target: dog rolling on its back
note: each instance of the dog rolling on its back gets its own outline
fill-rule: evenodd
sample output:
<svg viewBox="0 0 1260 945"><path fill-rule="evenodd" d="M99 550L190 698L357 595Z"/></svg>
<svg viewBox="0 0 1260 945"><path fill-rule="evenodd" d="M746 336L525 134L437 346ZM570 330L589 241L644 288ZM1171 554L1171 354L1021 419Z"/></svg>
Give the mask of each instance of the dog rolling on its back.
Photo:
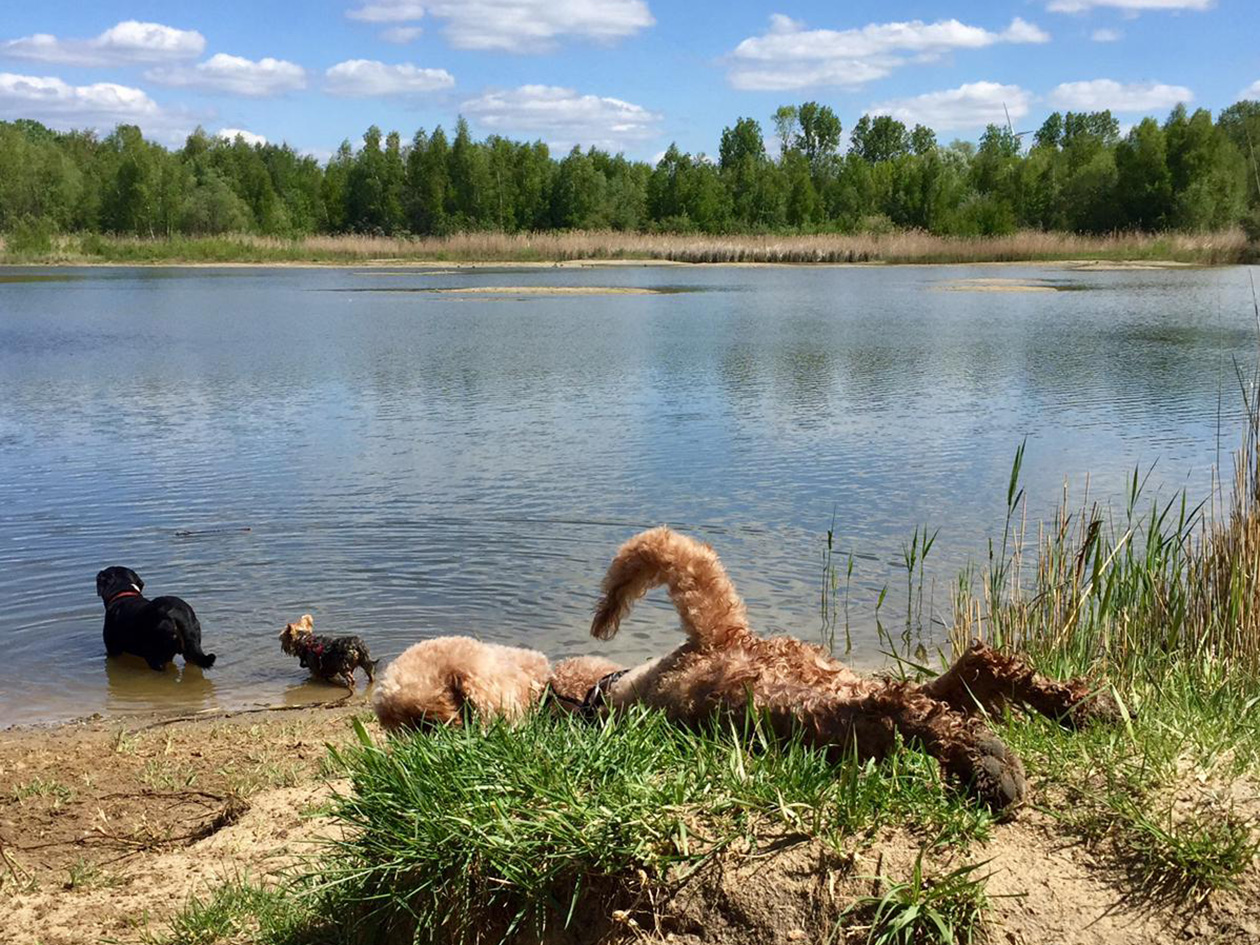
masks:
<svg viewBox="0 0 1260 945"><path fill-rule="evenodd" d="M103 633L107 654L112 657L127 653L142 657L153 669L161 671L178 654L183 655L186 661L202 668L209 668L215 663L215 655L203 653L201 646L201 626L191 606L178 597L165 596L150 600L142 596L143 581L135 571L114 565L99 572L96 579L97 592L104 602L105 614Z"/></svg>
<svg viewBox="0 0 1260 945"><path fill-rule="evenodd" d="M621 547L607 570L591 631L598 639L611 639L635 601L656 585L666 585L688 639L669 654L635 668L610 683L605 701L614 708L639 702L659 709L681 724L698 724L718 713L742 715L751 705L781 734L799 732L806 741L840 755L854 749L864 757L882 757L894 748L899 737L927 749L949 775L994 809L1012 808L1023 801L1027 788L1022 763L984 723L984 715L1009 705L1024 706L1074 727L1119 719L1117 704L1083 679L1056 681L1040 675L1017 658L997 652L977 640L945 674L920 685L856 673L821 648L792 637L761 638L749 628L745 607L715 552L708 545L662 526L636 535Z"/></svg>

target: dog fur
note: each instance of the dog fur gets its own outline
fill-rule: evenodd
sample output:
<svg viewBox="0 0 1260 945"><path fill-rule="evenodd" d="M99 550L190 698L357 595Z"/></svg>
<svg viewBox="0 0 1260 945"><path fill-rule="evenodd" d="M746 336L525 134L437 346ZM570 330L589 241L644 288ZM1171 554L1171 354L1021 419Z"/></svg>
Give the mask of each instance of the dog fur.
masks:
<svg viewBox="0 0 1260 945"><path fill-rule="evenodd" d="M314 634L312 614L305 614L299 621L287 624L278 637L285 654L298 656L302 667L309 669L311 673L328 681L341 684L353 691L355 687L354 674L357 668L365 669L369 682L374 680L377 661L372 659L367 644L357 635L331 636Z"/></svg>
<svg viewBox="0 0 1260 945"><path fill-rule="evenodd" d="M161 671L178 654L182 654L186 660L206 670L215 663L215 654L205 654L201 647L201 626L191 606L179 597L165 596L148 600L141 593L145 583L135 571L121 566L112 566L99 571L96 577L96 589L105 606L103 636L107 654L113 658L126 652L141 657L155 670Z"/></svg>
<svg viewBox="0 0 1260 945"><path fill-rule="evenodd" d="M635 601L654 586L665 585L677 609L687 640L670 654L634 668L611 685L605 699L612 709L640 703L662 710L673 720L691 726L720 714L743 715L751 704L781 736L798 730L809 743L841 753L856 750L860 756L878 758L890 751L899 738L921 746L938 759L945 773L994 809L1010 808L1024 801L1027 789L1022 763L983 722L983 713L1021 704L1075 726L1117 717L1117 706L1080 679L1061 684L1042 677L1020 662L977 642L942 676L922 685L857 674L820 648L791 637L760 638L750 630L744 605L715 552L707 545L662 526L634 536L619 549L606 574L591 631L596 638L610 640Z"/></svg>
<svg viewBox="0 0 1260 945"><path fill-rule="evenodd" d="M469 709L483 720L502 717L514 722L550 694L556 696L555 703L566 711L578 711L585 697L600 679L622 667L601 657L580 657L563 660L552 666L545 655L535 650L488 643L462 636L444 636L412 645L386 667L372 695L372 706L382 726L389 731L433 725L461 725Z"/></svg>

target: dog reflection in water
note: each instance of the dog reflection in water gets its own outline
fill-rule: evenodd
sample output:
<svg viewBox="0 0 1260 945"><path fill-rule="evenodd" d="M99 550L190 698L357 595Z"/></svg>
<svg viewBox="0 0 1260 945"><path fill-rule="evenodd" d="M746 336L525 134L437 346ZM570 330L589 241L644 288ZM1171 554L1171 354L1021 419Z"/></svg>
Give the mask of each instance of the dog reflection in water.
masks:
<svg viewBox="0 0 1260 945"><path fill-rule="evenodd" d="M153 672L141 658L126 655L103 660L108 690L106 711L120 714L158 709L196 712L215 709L218 704L215 682L197 664L187 663L180 667L175 663L168 664L163 672Z"/></svg>

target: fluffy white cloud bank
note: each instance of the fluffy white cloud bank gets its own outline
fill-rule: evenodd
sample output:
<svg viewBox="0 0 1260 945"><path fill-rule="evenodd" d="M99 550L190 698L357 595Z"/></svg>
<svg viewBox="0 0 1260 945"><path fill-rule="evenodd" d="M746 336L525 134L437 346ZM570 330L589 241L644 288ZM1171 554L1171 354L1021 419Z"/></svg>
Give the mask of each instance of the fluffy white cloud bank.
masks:
<svg viewBox="0 0 1260 945"><path fill-rule="evenodd" d="M1238 94L1240 99L1260 100L1260 80L1257 81Z"/></svg>
<svg viewBox="0 0 1260 945"><path fill-rule="evenodd" d="M920 124L939 130L968 129L982 127L989 124L1005 125L1007 110L1014 121L1027 116L1032 96L1019 86L987 82L966 83L955 89L932 92L908 98L890 100L873 105L867 111L872 114L887 114L909 125Z"/></svg>
<svg viewBox="0 0 1260 945"><path fill-rule="evenodd" d="M269 97L304 88L306 84L306 74L303 68L291 62L268 57L255 61L241 57L220 53L203 62L190 67L171 67L149 70L144 76L151 81L168 86L220 92L255 98Z"/></svg>
<svg viewBox="0 0 1260 945"><path fill-rule="evenodd" d="M238 137L251 146L264 145L268 144L268 139L264 136L243 129L229 128L223 128L216 133L216 137L223 139L230 142L234 142Z"/></svg>
<svg viewBox="0 0 1260 945"><path fill-rule="evenodd" d="M1109 8L1134 13L1163 10L1177 11L1184 10L1200 12L1208 10L1215 6L1215 0L1051 0L1047 7L1051 12L1072 13L1085 12L1095 8Z"/></svg>
<svg viewBox="0 0 1260 945"><path fill-rule="evenodd" d="M371 0L348 11L347 16L360 21L379 24L413 23L429 15L444 22L443 32L452 46L463 49L494 50L517 53L536 53L552 49L562 40L571 38L606 43L614 42L654 25L655 21L645 0L434 0L422 3L415 0ZM397 27L382 34L382 38L398 43L405 34Z"/></svg>
<svg viewBox="0 0 1260 945"><path fill-rule="evenodd" d="M1122 83L1108 79L1064 83L1057 86L1050 92L1048 98L1051 105L1058 109L1078 111L1095 111L1107 109L1118 112L1144 112L1170 108L1179 103L1192 101L1195 95L1186 87L1149 82L1143 83Z"/></svg>
<svg viewBox="0 0 1260 945"><path fill-rule="evenodd" d="M580 94L571 88L540 85L525 85L512 90L492 91L462 104L462 112L480 127L492 132L527 138L540 138L555 150L566 151L575 145L594 146L615 152L659 136L660 116L638 105L614 98Z"/></svg>
<svg viewBox="0 0 1260 945"><path fill-rule="evenodd" d="M856 88L887 75L910 62L930 62L957 50L978 49L1001 43L1045 43L1051 37L1035 25L1016 17L1004 31L992 31L953 19L927 23L918 21L871 24L861 28L845 30L808 29L801 23L779 14L774 14L768 33L743 40L729 56L728 82L737 89L785 91L814 86L834 86Z"/></svg>
<svg viewBox="0 0 1260 945"><path fill-rule="evenodd" d="M120 123L137 123L147 130L151 125L164 123L166 117L160 107L143 90L111 83L97 83L79 86L71 85L59 78L22 75L0 72L0 118L32 118L55 127L105 127Z"/></svg>
<svg viewBox="0 0 1260 945"><path fill-rule="evenodd" d="M453 76L444 69L421 68L411 64L390 65L378 61L358 59L341 62L326 70L325 90L331 94L343 97L395 97L425 94L453 87L455 83Z"/></svg>
<svg viewBox="0 0 1260 945"><path fill-rule="evenodd" d="M199 32L178 29L160 24L127 20L119 23L94 38L84 40L62 39L50 34L37 34L0 43L0 54L6 57L80 66L104 66L177 61L196 58L205 50L205 39Z"/></svg>

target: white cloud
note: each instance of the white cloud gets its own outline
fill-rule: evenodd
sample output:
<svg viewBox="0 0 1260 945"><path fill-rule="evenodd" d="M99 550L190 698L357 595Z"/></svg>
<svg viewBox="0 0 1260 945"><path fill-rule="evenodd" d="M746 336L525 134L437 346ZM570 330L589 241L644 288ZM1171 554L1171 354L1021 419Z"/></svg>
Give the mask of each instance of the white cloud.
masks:
<svg viewBox="0 0 1260 945"><path fill-rule="evenodd" d="M347 12L348 18L373 23L404 22L422 19L425 13L425 4L419 0L378 0L378 2L368 2Z"/></svg>
<svg viewBox="0 0 1260 945"><path fill-rule="evenodd" d="M1091 40L1095 42L1104 43L1119 41L1123 37L1123 33L1119 30L1107 28L1095 29L1091 34Z"/></svg>
<svg viewBox="0 0 1260 945"><path fill-rule="evenodd" d="M398 26L385 29L379 34L381 39L394 44L404 45L412 42L423 34L423 28L416 26Z"/></svg>
<svg viewBox="0 0 1260 945"><path fill-rule="evenodd" d="M151 81L170 86L222 92L256 98L273 96L306 87L306 74L303 68L291 62L268 57L255 61L241 57L220 53L192 67L166 67L147 71L144 76Z"/></svg>
<svg viewBox="0 0 1260 945"><path fill-rule="evenodd" d="M766 34L743 40L728 57L731 65L727 81L739 89L787 91L812 86L838 86L852 89L884 76L910 61L929 62L955 50L982 48L1000 43L1045 43L1051 37L1035 25L1016 17L1005 30L998 32L964 24L955 19L926 23L919 21L873 24L850 30L806 29L802 23L776 13Z"/></svg>
<svg viewBox="0 0 1260 945"><path fill-rule="evenodd" d="M1107 109L1119 112L1144 112L1170 108L1178 103L1192 101L1194 97L1189 88L1152 82L1122 84L1109 78L1066 83L1056 86L1047 96L1052 106L1059 109L1082 111L1095 111Z"/></svg>
<svg viewBox="0 0 1260 945"><path fill-rule="evenodd" d="M968 129L981 127L991 123L1005 125L1007 110L1012 121L1024 118L1028 113L1032 95L1018 86L987 82L963 84L959 88L934 92L908 98L890 100L873 105L867 111L871 114L887 114L909 125L922 124L938 130Z"/></svg>
<svg viewBox="0 0 1260 945"><path fill-rule="evenodd" d="M1238 94L1238 99L1243 99L1260 100L1260 80L1258 80Z"/></svg>
<svg viewBox="0 0 1260 945"><path fill-rule="evenodd" d="M80 66L101 66L178 61L195 58L205 50L205 39L199 32L182 30L159 24L130 20L119 23L90 40L61 39L51 34L37 34L0 43L0 56Z"/></svg>
<svg viewBox="0 0 1260 945"><path fill-rule="evenodd" d="M266 145L268 142L266 137L243 129L229 128L223 128L216 133L216 137L223 139L229 142L234 142L238 137L244 140L246 144L253 146L260 145Z"/></svg>
<svg viewBox="0 0 1260 945"><path fill-rule="evenodd" d="M1216 0L1051 0L1046 7L1052 12L1071 13L1085 12L1095 8L1111 8L1135 14L1145 11L1168 10L1176 11L1183 10L1202 12L1214 7Z"/></svg>
<svg viewBox="0 0 1260 945"><path fill-rule="evenodd" d="M640 106L614 98L579 94L573 89L540 85L526 85L510 90L490 92L462 103L462 112L480 127L492 132L531 138L541 138L556 150L565 151L577 144L615 151L658 137L660 116Z"/></svg>
<svg viewBox="0 0 1260 945"><path fill-rule="evenodd" d="M98 83L81 86L72 86L59 78L0 73L0 118L31 118L56 127L100 127L123 123L148 124L164 117L161 109L143 90L111 83Z"/></svg>
<svg viewBox="0 0 1260 945"><path fill-rule="evenodd" d="M444 69L421 68L410 64L390 65L377 61L359 59L341 62L326 70L326 90L331 94L344 97L370 97L403 96L428 93L455 86L454 77Z"/></svg>
<svg viewBox="0 0 1260 945"><path fill-rule="evenodd" d="M347 12L350 18L373 23L415 23L427 14L445 22L444 33L452 46L463 49L494 50L516 53L535 53L554 49L560 39L575 38L609 44L654 25L655 21L645 0L436 0L426 3L415 0L372 0Z"/></svg>

